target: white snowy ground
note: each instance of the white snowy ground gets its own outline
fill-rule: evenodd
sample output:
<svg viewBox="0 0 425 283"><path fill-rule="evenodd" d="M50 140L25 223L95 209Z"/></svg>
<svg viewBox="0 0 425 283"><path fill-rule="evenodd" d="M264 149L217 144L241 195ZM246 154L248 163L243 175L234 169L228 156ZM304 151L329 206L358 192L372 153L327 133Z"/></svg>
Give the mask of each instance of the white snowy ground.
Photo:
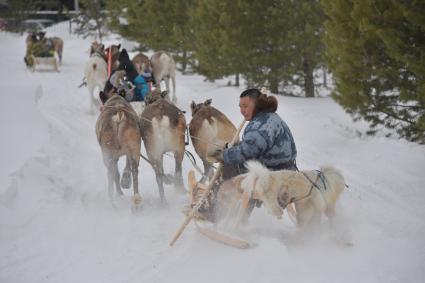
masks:
<svg viewBox="0 0 425 283"><path fill-rule="evenodd" d="M301 169L316 169L322 164L331 164L342 170L350 187L343 194L338 205L342 224L339 233L354 243L353 247L345 247L332 243L326 233L314 235L314 239L304 243L289 241L289 236L295 233L294 227L286 217L280 222L261 209L255 210L245 236L258 245L248 250L234 249L203 238L191 224L173 248L168 246L169 241L184 219L181 209L187 200L186 196L175 193L172 187L166 187L167 208L160 207L154 173L147 163L141 161L139 179L144 208L140 213L132 214L130 210L131 191L125 191L125 199L113 208L108 200L106 186L106 172L95 136L94 126L97 116L89 114L87 89L79 88L90 42L68 34L66 23L48 29L48 36L59 35L65 40L63 65L60 73L41 71L32 73L26 69L23 60L25 50L24 37L1 32L0 73L1 104L0 109L1 144L0 169L0 282L275 282L423 282L425 275L425 207L425 147L402 140L358 135L367 129L364 123L353 123L350 117L329 98L310 99L279 97L279 113L292 129L298 148L298 164ZM238 96L242 88L225 87L225 82L207 83L199 76L177 74L177 87L180 107L188 112L186 121L190 121L189 105L192 100L199 102L208 98L237 125L242 121L238 108ZM186 158L183 165L185 179L191 164ZM167 171L172 171L173 161L166 156Z"/></svg>

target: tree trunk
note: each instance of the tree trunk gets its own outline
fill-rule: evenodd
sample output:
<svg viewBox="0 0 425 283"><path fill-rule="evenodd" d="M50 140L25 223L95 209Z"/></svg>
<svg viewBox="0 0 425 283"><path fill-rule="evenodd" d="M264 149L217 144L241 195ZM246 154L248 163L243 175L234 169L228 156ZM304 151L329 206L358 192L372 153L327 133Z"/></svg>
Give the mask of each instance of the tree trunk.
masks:
<svg viewBox="0 0 425 283"><path fill-rule="evenodd" d="M183 74L186 70L187 66L187 59L188 61L187 55L187 51L185 50L183 50L182 61L181 59L182 68L182 72Z"/></svg>
<svg viewBox="0 0 425 283"><path fill-rule="evenodd" d="M279 79L277 75L276 67L274 65L272 68L271 66L270 72L268 76L268 81L270 85L270 92L273 93L277 94L279 91Z"/></svg>
<svg viewBox="0 0 425 283"><path fill-rule="evenodd" d="M100 24L98 22L97 26L97 30L99 38L99 41L102 42L102 33Z"/></svg>
<svg viewBox="0 0 425 283"><path fill-rule="evenodd" d="M239 74L238 72L235 76L235 86L238 87L240 86L239 75Z"/></svg>
<svg viewBox="0 0 425 283"><path fill-rule="evenodd" d="M314 86L313 73L313 69L309 60L307 56L304 56L303 62L304 82L305 96L308 97L314 97Z"/></svg>
<svg viewBox="0 0 425 283"><path fill-rule="evenodd" d="M323 67L323 85L326 89L327 87L327 71L326 67Z"/></svg>

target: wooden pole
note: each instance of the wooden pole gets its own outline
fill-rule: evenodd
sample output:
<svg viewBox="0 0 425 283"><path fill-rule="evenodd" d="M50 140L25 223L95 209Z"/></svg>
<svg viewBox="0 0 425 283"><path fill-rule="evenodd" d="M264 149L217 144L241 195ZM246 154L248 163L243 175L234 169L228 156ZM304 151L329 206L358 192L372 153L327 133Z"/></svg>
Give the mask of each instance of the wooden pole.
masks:
<svg viewBox="0 0 425 283"><path fill-rule="evenodd" d="M177 231L175 235L172 239L170 243L170 246L174 246L173 245L178 239L179 238L186 227L190 222L193 218L195 214L203 204L207 198L213 186L215 181L217 180L220 175L223 165L224 164L220 163L214 174L207 187L204 193L197 203L192 209L189 214L186 218L184 222ZM239 136L240 133L245 123L245 120L243 120L229 145L229 147L233 146L234 143L238 140Z"/></svg>
<svg viewBox="0 0 425 283"><path fill-rule="evenodd" d="M109 47L108 58L108 79L110 78L112 69L112 47Z"/></svg>

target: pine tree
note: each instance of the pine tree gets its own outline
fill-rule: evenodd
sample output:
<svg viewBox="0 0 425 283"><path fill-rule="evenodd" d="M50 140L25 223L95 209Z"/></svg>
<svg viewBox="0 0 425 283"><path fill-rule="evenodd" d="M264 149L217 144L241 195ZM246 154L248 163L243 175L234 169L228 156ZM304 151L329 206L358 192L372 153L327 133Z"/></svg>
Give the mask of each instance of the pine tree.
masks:
<svg viewBox="0 0 425 283"><path fill-rule="evenodd" d="M104 10L105 4L106 4L104 0L80 0L80 11L78 15L72 20L77 26L74 32L81 35L85 38L89 36L97 36L101 42L106 32L105 28L107 23L107 18Z"/></svg>
<svg viewBox="0 0 425 283"><path fill-rule="evenodd" d="M24 31L22 24L30 15L28 12L31 11L37 11L42 4L42 0L16 0L12 1L8 1L8 9L3 16L14 20L11 20L8 25L8 29L19 32L22 34Z"/></svg>
<svg viewBox="0 0 425 283"><path fill-rule="evenodd" d="M175 59L182 63L182 68L185 69L188 59L188 54L191 45L189 21L189 8L191 7L193 0L164 0L160 1L156 0L146 0L138 2L127 0L109 0L107 5L111 18L110 25L114 28L122 35L130 38L136 41L140 44L142 49L164 50L175 54Z"/></svg>
<svg viewBox="0 0 425 283"><path fill-rule="evenodd" d="M264 85L268 86L273 93L279 93L279 85L285 85L292 78L294 67L292 61L296 53L295 48L290 40L288 40L288 34L291 28L289 1L275 1L269 4L268 1L260 2L255 6L250 5L249 1L245 1L245 12L248 16L248 33L252 36L249 48L250 51L248 69L244 74L248 81L250 86L254 86L258 87Z"/></svg>
<svg viewBox="0 0 425 283"><path fill-rule="evenodd" d="M193 52L197 62L195 70L210 80L214 80L230 74L226 58L224 58L223 53L224 26L221 20L226 12L226 2L219 0L199 0L191 12L191 17L190 24L193 29L193 36L194 40L193 45Z"/></svg>
<svg viewBox="0 0 425 283"><path fill-rule="evenodd" d="M267 28L274 26L269 16L271 5L266 1L242 1L205 0L198 2L197 8L193 14L192 25L194 29L195 55L199 63L200 72L210 79L215 79L235 74L237 86L239 75L243 75L247 79L249 86L258 86L270 84L276 92L280 77L279 67L285 66L286 60L282 59L281 47L275 45L273 40L280 35L273 32L267 33Z"/></svg>
<svg viewBox="0 0 425 283"><path fill-rule="evenodd" d="M291 56L294 67L294 73L296 77L302 78L300 82L295 81L296 84L303 86L306 97L315 97L314 72L323 62L324 45L323 42L323 24L325 19L323 11L319 0L305 0L303 1L287 1L286 4L291 10L288 16L291 20L290 31L287 40L296 47L297 52Z"/></svg>
<svg viewBox="0 0 425 283"><path fill-rule="evenodd" d="M379 125L393 129L401 136L425 144L425 3L420 1L398 1L384 0L378 1L356 0L323 0L322 3L329 18L326 24L326 37L327 55L330 67L333 72L337 87L334 97L344 108L356 118L363 118L370 123L371 127L370 134L375 133Z"/></svg>

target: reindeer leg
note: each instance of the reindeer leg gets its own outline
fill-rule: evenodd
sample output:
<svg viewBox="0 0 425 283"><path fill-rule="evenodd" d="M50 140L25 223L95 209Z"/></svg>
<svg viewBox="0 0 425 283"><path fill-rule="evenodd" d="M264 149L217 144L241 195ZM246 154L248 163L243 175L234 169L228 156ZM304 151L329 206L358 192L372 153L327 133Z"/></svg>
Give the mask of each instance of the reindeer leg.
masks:
<svg viewBox="0 0 425 283"><path fill-rule="evenodd" d="M109 198L112 203L113 199L113 173L114 175L113 170L111 165L108 165L108 174L107 172L108 178L108 192Z"/></svg>
<svg viewBox="0 0 425 283"><path fill-rule="evenodd" d="M113 185L115 173L115 168L117 168L117 162L118 160L114 158L109 154L105 153L103 153L103 157L104 163L105 164L107 168L108 184L108 192L109 198L112 203L113 200Z"/></svg>
<svg viewBox="0 0 425 283"><path fill-rule="evenodd" d="M126 165L123 171L121 178L121 187L125 189L129 189L131 185L131 175L132 171L131 164L129 163L134 162L131 160L131 156L127 156L126 159Z"/></svg>
<svg viewBox="0 0 425 283"><path fill-rule="evenodd" d="M166 85L166 89L168 93L169 98L170 96L170 102L171 100L174 104L175 103L175 99L174 94L172 98L171 96L172 95L171 93L169 80L170 82L170 80L169 76L166 76L164 79Z"/></svg>
<svg viewBox="0 0 425 283"><path fill-rule="evenodd" d="M88 86L89 95L90 105L90 113L93 114L94 114L94 101L93 94L94 88L92 86Z"/></svg>
<svg viewBox="0 0 425 283"><path fill-rule="evenodd" d="M211 177L212 173L212 169L208 161L204 159L202 159L203 164L204 168L204 174L201 179L200 182L202 183L206 181L206 179L209 179Z"/></svg>
<svg viewBox="0 0 425 283"><path fill-rule="evenodd" d="M139 164L137 160L131 159L131 171L133 179L133 187L134 195L133 199L135 207L139 206L141 199L138 189L138 166ZM130 158L126 159L129 160Z"/></svg>
<svg viewBox="0 0 425 283"><path fill-rule="evenodd" d="M305 231L312 224L312 220L315 221L314 216L315 210L313 206L309 203L305 203L301 204L295 204L297 213L296 216L297 220L298 228L301 231Z"/></svg>
<svg viewBox="0 0 425 283"><path fill-rule="evenodd" d="M176 90L175 75L172 75L171 78L173 86L173 101L176 105L177 101Z"/></svg>
<svg viewBox="0 0 425 283"><path fill-rule="evenodd" d="M184 187L182 173L182 162L184 155L183 156L184 148L182 152L174 152L175 162L175 170L174 183L177 190L177 191L181 193L185 193L186 191Z"/></svg>
<svg viewBox="0 0 425 283"><path fill-rule="evenodd" d="M118 160L118 158L114 163L112 170L113 170L114 177L116 189L118 195L123 195L123 193L121 189L120 180L120 176L118 168L118 163L117 165Z"/></svg>
<svg viewBox="0 0 425 283"><path fill-rule="evenodd" d="M163 165L163 157L162 154L159 158L159 160L154 163L153 166L156 176L156 180L158 185L158 189L159 191L161 204L165 204L165 199L163 183L164 174Z"/></svg>

